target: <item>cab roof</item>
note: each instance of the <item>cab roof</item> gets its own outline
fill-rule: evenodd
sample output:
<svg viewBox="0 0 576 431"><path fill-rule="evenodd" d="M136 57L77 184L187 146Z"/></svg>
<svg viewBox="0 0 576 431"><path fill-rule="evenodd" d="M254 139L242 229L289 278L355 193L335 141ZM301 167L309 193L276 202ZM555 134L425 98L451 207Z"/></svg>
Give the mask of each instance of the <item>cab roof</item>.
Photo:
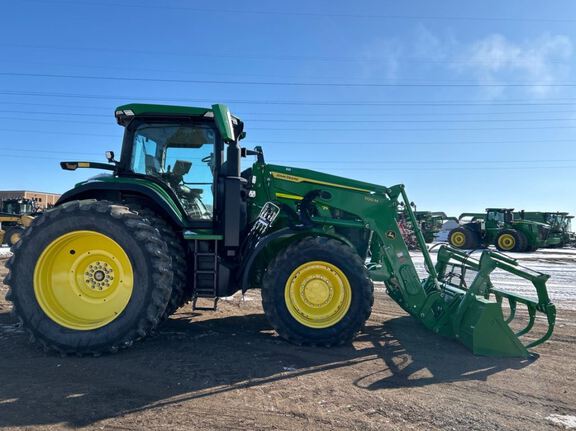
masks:
<svg viewBox="0 0 576 431"><path fill-rule="evenodd" d="M510 212L514 211L514 208L487 208L486 211L505 212Z"/></svg>
<svg viewBox="0 0 576 431"><path fill-rule="evenodd" d="M125 126L135 117L146 117L150 116L157 117L200 117L211 118L214 114L212 109L208 108L191 107L171 105L147 104L132 103L119 106L115 110L115 114L118 124ZM241 125L241 120L231 115L233 126Z"/></svg>

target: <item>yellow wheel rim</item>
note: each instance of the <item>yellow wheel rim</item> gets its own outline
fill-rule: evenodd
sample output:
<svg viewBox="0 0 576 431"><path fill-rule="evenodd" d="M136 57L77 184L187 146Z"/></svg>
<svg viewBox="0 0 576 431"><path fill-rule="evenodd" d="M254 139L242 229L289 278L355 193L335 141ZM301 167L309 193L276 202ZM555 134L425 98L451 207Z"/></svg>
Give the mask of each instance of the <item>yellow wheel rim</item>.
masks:
<svg viewBox="0 0 576 431"><path fill-rule="evenodd" d="M466 239L465 234L461 232L456 232L451 235L450 240L452 244L453 245L457 247L463 247L465 243Z"/></svg>
<svg viewBox="0 0 576 431"><path fill-rule="evenodd" d="M10 240L9 238L11 244L15 244L19 241L21 237L21 233L19 232L15 232L10 236Z"/></svg>
<svg viewBox="0 0 576 431"><path fill-rule="evenodd" d="M300 323L311 328L325 328L335 325L344 317L350 308L352 292L348 279L340 269L331 263L320 261L312 261L301 265L292 272L285 285L285 300L289 313Z"/></svg>
<svg viewBox="0 0 576 431"><path fill-rule="evenodd" d="M512 250L515 246L516 245L516 241L513 235L509 234L506 233L499 236L498 240L498 244L500 248L508 251Z"/></svg>
<svg viewBox="0 0 576 431"><path fill-rule="evenodd" d="M49 318L63 327L76 330L93 330L104 326L116 319L126 307L131 297L133 289L133 269L129 258L121 246L109 237L95 231L74 231L57 238L44 250L37 262L34 271L34 292L39 305Z"/></svg>

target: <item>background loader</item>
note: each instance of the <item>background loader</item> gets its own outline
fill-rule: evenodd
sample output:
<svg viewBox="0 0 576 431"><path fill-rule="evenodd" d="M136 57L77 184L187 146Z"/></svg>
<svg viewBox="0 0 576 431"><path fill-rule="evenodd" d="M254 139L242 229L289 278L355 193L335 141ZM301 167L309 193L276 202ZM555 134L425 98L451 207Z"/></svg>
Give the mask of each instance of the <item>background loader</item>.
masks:
<svg viewBox="0 0 576 431"><path fill-rule="evenodd" d="M530 220L518 219L512 209L496 208L488 208L485 214L473 213L462 213L459 218L461 225L451 231L448 236L449 245L461 249L471 249L484 248L494 244L499 251L523 252L532 251L559 242L559 238L551 237L551 228L548 224Z"/></svg>
<svg viewBox="0 0 576 431"><path fill-rule="evenodd" d="M350 341L368 319L373 302L373 280L383 282L391 298L433 332L460 341L476 354L527 357L530 349L551 337L556 311L548 296L545 284L549 276L529 269L498 253L485 251L478 260L450 247L440 247L435 267L402 184L386 187L304 169L266 163L262 149L246 150L238 142L245 137L244 124L223 105L213 105L211 109L173 106L132 104L116 108L116 121L126 129L119 161L108 151L108 163L62 161L62 169L94 168L109 171L80 183L62 196L56 206L35 219L14 248L5 282L14 312L30 335L47 350L67 354L97 354L116 351L149 334L180 306L191 300L194 309L214 310L219 299L250 288L260 288L264 312L276 332L291 343L333 347ZM428 277L420 279L396 222L398 203L403 202L423 255ZM509 271L534 285L535 299L528 299L494 287L489 274L496 269ZM541 337L524 340L538 314L546 316L547 329ZM515 332L508 326L520 304L528 310L525 328ZM241 157L256 156L253 166L241 171ZM504 319L502 305L509 302L510 314ZM370 249L377 251L370 265L366 265Z"/></svg>
<svg viewBox="0 0 576 431"><path fill-rule="evenodd" d="M0 211L0 245L5 244L11 246L18 242L25 228L29 226L38 211L36 204L33 200L27 199L7 199L2 202L2 207Z"/></svg>

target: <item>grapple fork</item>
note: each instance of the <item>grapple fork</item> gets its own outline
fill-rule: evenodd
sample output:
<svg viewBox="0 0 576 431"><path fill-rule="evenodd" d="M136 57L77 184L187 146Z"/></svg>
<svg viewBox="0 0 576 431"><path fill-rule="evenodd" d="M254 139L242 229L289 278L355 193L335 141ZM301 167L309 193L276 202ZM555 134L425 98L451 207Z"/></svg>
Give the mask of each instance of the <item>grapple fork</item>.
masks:
<svg viewBox="0 0 576 431"><path fill-rule="evenodd" d="M549 298L546 285L549 276L520 265L516 260L499 253L487 250L482 253L479 259L472 258L466 253L443 245L439 250L436 268L438 282L445 298L450 298L454 305L451 309L450 324L452 334L476 354L487 355L529 357L529 349L546 341L552 334L555 322L556 310ZM537 292L537 301L511 292L494 287L490 279L490 274L497 268L513 274L531 282ZM533 328L538 313L545 314L547 321L547 331L540 337L533 341L523 343L519 338L529 333ZM515 319L518 303L526 306L528 313L528 322L522 329L515 332L508 325ZM465 278L466 270L476 271L476 275L468 287ZM508 302L510 312L505 319L502 307L504 300ZM460 275L454 283L454 268L460 268Z"/></svg>

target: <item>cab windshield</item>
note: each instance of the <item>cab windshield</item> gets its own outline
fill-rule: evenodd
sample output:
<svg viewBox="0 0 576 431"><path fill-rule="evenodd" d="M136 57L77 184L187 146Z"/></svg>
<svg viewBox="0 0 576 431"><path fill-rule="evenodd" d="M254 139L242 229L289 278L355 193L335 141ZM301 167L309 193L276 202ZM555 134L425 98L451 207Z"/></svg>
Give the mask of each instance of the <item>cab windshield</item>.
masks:
<svg viewBox="0 0 576 431"><path fill-rule="evenodd" d="M172 188L182 203L190 218L198 220L212 220L213 210L214 201L212 189L213 184L214 152L216 140L215 130L210 125L194 124L145 123L138 126L134 133L130 169L135 173L156 177Z"/></svg>
<svg viewBox="0 0 576 431"><path fill-rule="evenodd" d="M510 222L514 220L513 214L511 212L507 211L489 211L487 215L487 219L490 221L495 221L499 223Z"/></svg>

